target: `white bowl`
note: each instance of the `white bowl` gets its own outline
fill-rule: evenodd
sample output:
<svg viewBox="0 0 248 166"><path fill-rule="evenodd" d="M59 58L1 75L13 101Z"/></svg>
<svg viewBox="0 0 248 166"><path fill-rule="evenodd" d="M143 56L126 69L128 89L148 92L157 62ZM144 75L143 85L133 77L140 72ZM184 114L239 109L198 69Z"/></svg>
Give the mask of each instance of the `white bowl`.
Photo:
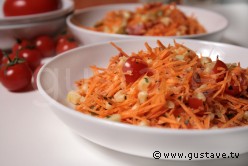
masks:
<svg viewBox="0 0 248 166"><path fill-rule="evenodd" d="M116 5L107 5L80 10L75 12L75 14L68 16L67 20L67 24L71 31L78 40L83 44L88 44L101 41L107 41L121 39L128 39L132 38L136 39L141 38L145 38L149 39L155 37L134 36L132 35L108 34L108 33L97 32L85 29L80 27L76 25L72 22L72 18L77 20L81 25L86 26L92 26L98 21L102 19L105 14L109 11L124 9L130 10L134 10L142 4L118 4ZM197 19L206 29L208 33L202 34L191 35L179 36L173 36L169 38L188 38L205 40L218 41L220 40L222 36L224 31L228 25L228 22L226 18L219 14L208 10L191 7L181 6L177 7L185 13L185 14L189 16L193 14ZM167 37L156 37L154 38L158 39L162 39Z"/></svg>
<svg viewBox="0 0 248 166"><path fill-rule="evenodd" d="M240 154L248 152L248 146L247 142L248 134L248 127L241 127L224 129L208 130L180 130L156 128L135 126L121 123L114 122L103 119L97 118L75 111L66 100L67 93L74 88L74 82L79 79L88 77L92 74L89 69L89 65L96 65L102 67L106 67L111 56L117 55L119 52L108 43L101 43L80 47L62 54L53 59L42 68L38 75L38 85L39 91L42 95L53 108L56 115L77 134L95 143L114 150L138 156L153 158L154 151L160 151L162 154L161 159L165 159L162 153L184 153L185 155L191 153L223 153L230 154L231 152ZM248 49L243 48L226 44L193 40L182 40L178 39L177 42L182 43L194 50L204 55L208 55L215 60L217 55L226 62L241 62L241 66L248 67L248 62L247 57L248 53ZM141 40L132 40L116 41L115 43L127 53L135 52L145 48L144 43L147 39ZM171 39L165 39L161 41L166 45L174 41ZM154 40L147 40L151 46L156 46L156 41ZM186 158L170 158L172 160L189 160ZM200 160L210 158L197 158Z"/></svg>
<svg viewBox="0 0 248 166"><path fill-rule="evenodd" d="M66 25L65 22L65 17L60 17L62 18L56 18L56 19L38 22L32 23L23 24L13 25L8 25L0 26L0 49L9 49L16 43L16 39L18 38L23 39L31 39L39 35L45 35L45 34L49 35L53 35L60 31Z"/></svg>
<svg viewBox="0 0 248 166"><path fill-rule="evenodd" d="M38 22L46 20L49 20L64 16L73 11L74 7L74 5L73 1L69 0L63 0L61 1L62 5L60 9L53 11L48 12L39 14L35 14L22 16L17 16L5 17L3 13L3 4L4 0L0 1L0 25L20 24L27 23L31 23Z"/></svg>

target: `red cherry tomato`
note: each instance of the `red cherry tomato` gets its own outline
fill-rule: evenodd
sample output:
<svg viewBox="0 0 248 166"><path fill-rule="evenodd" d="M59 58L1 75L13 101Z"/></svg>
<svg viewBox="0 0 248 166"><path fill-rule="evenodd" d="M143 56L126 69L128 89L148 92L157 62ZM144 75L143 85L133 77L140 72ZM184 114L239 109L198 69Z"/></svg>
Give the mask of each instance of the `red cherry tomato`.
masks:
<svg viewBox="0 0 248 166"><path fill-rule="evenodd" d="M138 79L143 75L149 72L148 65L138 56L132 56L127 59L122 68L122 70L124 74L126 81L127 84L135 82Z"/></svg>
<svg viewBox="0 0 248 166"><path fill-rule="evenodd" d="M42 64L38 66L35 70L33 74L33 80L32 85L34 89L37 89L37 75L39 71L43 65L44 64Z"/></svg>
<svg viewBox="0 0 248 166"><path fill-rule="evenodd" d="M37 49L40 50L41 54L42 52L43 57L47 57L54 56L55 54L55 43L53 39L54 38L49 37L51 36L43 35L45 36L41 36L37 38L36 37L35 44Z"/></svg>
<svg viewBox="0 0 248 166"><path fill-rule="evenodd" d="M212 69L215 74L219 73L223 71L223 68L226 72L228 69L228 68L226 64L222 61L218 59L217 60L215 66L212 68L214 69ZM217 82L224 80L225 74L220 75L217 79Z"/></svg>
<svg viewBox="0 0 248 166"><path fill-rule="evenodd" d="M240 75L242 76L238 77L239 82L240 86L240 87L237 85L235 85L235 81L232 79L230 83L230 85L225 87L225 93L233 96L237 96L241 94L241 92L247 89L247 83L248 83L246 78L245 75Z"/></svg>
<svg viewBox="0 0 248 166"><path fill-rule="evenodd" d="M134 24L136 25L128 26L127 25L126 32L130 35L139 35L137 36L141 35L144 35L146 31L146 29L145 25L141 24Z"/></svg>
<svg viewBox="0 0 248 166"><path fill-rule="evenodd" d="M59 44L57 43L62 43L69 40L69 41L73 41L74 39L72 35L70 34L66 34L62 35L59 35L56 40L57 42L55 43Z"/></svg>
<svg viewBox="0 0 248 166"><path fill-rule="evenodd" d="M227 65L222 61L218 59L217 60L215 66L214 65L213 71L214 73L218 73L222 71L224 68L224 70L228 70Z"/></svg>
<svg viewBox="0 0 248 166"><path fill-rule="evenodd" d="M23 90L29 86L31 82L32 74L32 73L30 69L26 63L20 63L9 66L5 66L1 68L0 73L0 79L4 87L5 87L10 91L19 91Z"/></svg>
<svg viewBox="0 0 248 166"><path fill-rule="evenodd" d="M60 7L60 0L5 0L4 4L3 5L3 12L5 16L17 16L35 14L42 13L51 11L56 10Z"/></svg>
<svg viewBox="0 0 248 166"><path fill-rule="evenodd" d="M25 39L20 40L18 39L16 44L12 47L12 53L14 53L14 54L18 51L27 47L31 47L32 46L31 42Z"/></svg>
<svg viewBox="0 0 248 166"><path fill-rule="evenodd" d="M184 110L181 108L177 108L179 109L175 109L173 112L174 116L177 117L184 113Z"/></svg>
<svg viewBox="0 0 248 166"><path fill-rule="evenodd" d="M9 59L5 56L2 58L2 64L8 64L9 63ZM7 56L11 59L10 60L14 60L14 59L16 56L17 55L12 53Z"/></svg>
<svg viewBox="0 0 248 166"><path fill-rule="evenodd" d="M203 107L203 101L197 98L192 97L188 99L189 108L190 107L194 109L198 109L199 107Z"/></svg>
<svg viewBox="0 0 248 166"><path fill-rule="evenodd" d="M60 39L60 43L59 41L56 47L56 54L60 54L61 53L72 49L78 47L77 41L76 43L73 39L72 41L66 39L66 41L62 41L65 39Z"/></svg>
<svg viewBox="0 0 248 166"><path fill-rule="evenodd" d="M57 45L60 43L62 43L66 41L67 41L67 37L65 36L61 36L57 38Z"/></svg>
<svg viewBox="0 0 248 166"><path fill-rule="evenodd" d="M18 55L18 57L25 59L31 69L34 70L39 66L41 62L42 56L39 50L35 49L23 49L22 51L21 49Z"/></svg>
<svg viewBox="0 0 248 166"><path fill-rule="evenodd" d="M235 86L231 84L232 85L226 86L225 91L225 93L230 95L235 96L239 95L242 91L243 90L239 90L239 86Z"/></svg>

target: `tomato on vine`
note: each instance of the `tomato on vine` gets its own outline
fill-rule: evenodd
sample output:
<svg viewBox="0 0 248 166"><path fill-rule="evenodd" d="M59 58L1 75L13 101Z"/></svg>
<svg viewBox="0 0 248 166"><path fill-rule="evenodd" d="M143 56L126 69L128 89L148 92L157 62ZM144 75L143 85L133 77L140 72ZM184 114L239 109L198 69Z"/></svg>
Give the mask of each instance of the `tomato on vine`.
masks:
<svg viewBox="0 0 248 166"><path fill-rule="evenodd" d="M7 56L3 56L2 60L2 64L5 65L9 63L10 61L8 60L14 60L16 56L16 55L12 53Z"/></svg>
<svg viewBox="0 0 248 166"><path fill-rule="evenodd" d="M34 48L30 48L30 49L27 48L25 49L20 50L17 54L18 54L18 57L25 59L27 63L32 70L35 70L40 64L42 59L42 55L39 50L38 50Z"/></svg>
<svg viewBox="0 0 248 166"><path fill-rule="evenodd" d="M14 53L14 55L17 51L21 51L20 50L25 48L28 47L32 47L33 46L31 42L29 40L23 39L17 39L17 40L16 44L12 47L12 53Z"/></svg>
<svg viewBox="0 0 248 166"><path fill-rule="evenodd" d="M65 36L64 37L60 37L60 38L57 43L56 49L56 53L59 54L61 53L72 49L78 47L78 43L72 38L69 38Z"/></svg>
<svg viewBox="0 0 248 166"><path fill-rule="evenodd" d="M52 37L51 37L47 35L43 35L38 37L35 39L35 45L38 50L40 50L41 54L42 52L43 57L50 57L55 55L55 43Z"/></svg>
<svg viewBox="0 0 248 166"><path fill-rule="evenodd" d="M7 64L2 65L1 69L0 70L0 81L1 81L3 86L5 87L10 91L19 91L23 90L29 86L31 82L32 75L32 71L31 70L25 61L17 57L13 59L14 60L9 59L9 63Z"/></svg>

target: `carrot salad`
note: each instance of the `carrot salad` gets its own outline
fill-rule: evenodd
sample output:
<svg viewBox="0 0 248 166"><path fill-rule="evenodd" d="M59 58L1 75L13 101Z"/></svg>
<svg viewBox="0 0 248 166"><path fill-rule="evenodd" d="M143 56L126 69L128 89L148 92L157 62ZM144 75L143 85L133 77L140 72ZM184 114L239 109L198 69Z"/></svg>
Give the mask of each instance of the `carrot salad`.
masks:
<svg viewBox="0 0 248 166"><path fill-rule="evenodd" d="M209 57L199 56L192 50L183 45L176 42L172 45L165 46L159 41L157 41L158 46L154 48L145 43L147 50L142 50L136 53L129 55L113 43L110 43L119 50L119 54L111 58L107 68L100 68L96 66L91 66L94 75L89 78L82 79L76 82L77 89L68 93L67 99L74 104L77 111L97 117L134 125L164 128L187 129L206 129L225 128L248 125L248 69L241 68L240 63L234 64L229 64L222 62L217 56L216 61L212 61Z"/></svg>
<svg viewBox="0 0 248 166"><path fill-rule="evenodd" d="M179 10L175 4L169 4L165 5L161 3L150 3L152 4L147 4L142 7L136 9L134 12L126 10L120 10L108 12L104 18L100 22L96 23L94 27L89 27L87 28L96 31L115 34L119 34L153 36L177 36L197 34L206 33L205 29L197 20L194 16L187 16L180 10Z"/></svg>

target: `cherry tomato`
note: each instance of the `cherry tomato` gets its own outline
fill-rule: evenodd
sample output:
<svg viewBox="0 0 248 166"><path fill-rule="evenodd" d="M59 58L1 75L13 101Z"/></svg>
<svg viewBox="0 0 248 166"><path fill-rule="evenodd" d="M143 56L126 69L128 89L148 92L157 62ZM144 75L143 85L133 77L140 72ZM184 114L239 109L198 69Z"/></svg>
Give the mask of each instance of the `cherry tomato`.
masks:
<svg viewBox="0 0 248 166"><path fill-rule="evenodd" d="M225 93L233 96L237 96L241 94L241 92L247 89L247 80L245 76L245 75L240 74L242 75L239 77L238 78L240 86L240 87L237 85L235 85L235 81L232 79L230 83L230 85L225 87Z"/></svg>
<svg viewBox="0 0 248 166"><path fill-rule="evenodd" d="M34 14L42 13L51 11L56 10L60 7L60 0L5 0L4 4L3 5L3 12L5 16L18 16Z"/></svg>
<svg viewBox="0 0 248 166"><path fill-rule="evenodd" d="M57 42L56 41L57 45L60 43L62 43L69 40L72 41L74 40L73 36L70 34L66 34L62 35L59 35L56 40Z"/></svg>
<svg viewBox="0 0 248 166"><path fill-rule="evenodd" d="M217 59L216 63L212 70L215 74L219 73L223 71L223 68L226 72L228 69L228 68L226 64L222 61L218 59ZM217 82L224 80L225 74L220 75L217 79Z"/></svg>
<svg viewBox="0 0 248 166"><path fill-rule="evenodd" d="M179 109L175 109L173 112L174 116L177 117L184 113L184 110L181 108L177 108Z"/></svg>
<svg viewBox="0 0 248 166"><path fill-rule="evenodd" d="M230 95L235 96L239 95L242 91L243 90L239 90L239 86L229 85L230 86L226 86L225 91L225 93Z"/></svg>
<svg viewBox="0 0 248 166"><path fill-rule="evenodd" d="M141 35L145 34L146 30L146 29L145 25L141 24L134 24L136 25L128 26L127 25L126 32L130 35Z"/></svg>
<svg viewBox="0 0 248 166"><path fill-rule="evenodd" d="M2 58L2 64L8 64L9 63L9 59L5 56ZM14 59L16 56L17 55L12 53L7 56L11 59L10 60L14 60Z"/></svg>
<svg viewBox="0 0 248 166"><path fill-rule="evenodd" d="M227 65L222 61L218 59L217 59L216 63L213 69L213 70L214 73L218 73L222 71L223 69L228 70Z"/></svg>
<svg viewBox="0 0 248 166"><path fill-rule="evenodd" d="M147 73L149 71L148 66L139 56L132 56L127 59L122 68L122 70L124 74L126 81L127 84L135 82L138 79L143 75Z"/></svg>
<svg viewBox="0 0 248 166"><path fill-rule="evenodd" d="M76 43L75 40L73 40L71 41L66 39L66 41L62 41L65 39L60 39L60 43L59 41L56 47L56 54L60 54L61 53L72 49L78 47L77 41Z"/></svg>
<svg viewBox="0 0 248 166"><path fill-rule="evenodd" d="M42 52L43 57L47 57L54 56L55 54L55 43L52 37L45 35L41 36L40 35L37 39L36 37L35 44L37 49L40 50L41 54Z"/></svg>
<svg viewBox="0 0 248 166"><path fill-rule="evenodd" d="M14 53L14 54L18 51L27 47L31 47L32 46L31 42L25 39L20 40L18 39L17 38L17 42L12 48L12 53Z"/></svg>
<svg viewBox="0 0 248 166"><path fill-rule="evenodd" d="M34 70L39 66L41 62L42 56L39 50L35 49L23 49L22 51L21 49L18 55L18 57L25 59L31 69Z"/></svg>
<svg viewBox="0 0 248 166"><path fill-rule="evenodd" d="M38 89L37 86L37 75L39 71L43 65L44 64L42 64L38 66L35 70L33 74L33 80L32 85L34 89Z"/></svg>
<svg viewBox="0 0 248 166"><path fill-rule="evenodd" d="M4 87L5 87L10 91L19 91L23 90L29 86L31 82L32 74L32 72L26 63L19 63L9 66L5 66L1 68L0 73L0 79Z"/></svg>
<svg viewBox="0 0 248 166"><path fill-rule="evenodd" d="M189 108L190 107L194 109L198 109L199 107L203 107L203 101L197 98L193 97L192 97L188 99Z"/></svg>

